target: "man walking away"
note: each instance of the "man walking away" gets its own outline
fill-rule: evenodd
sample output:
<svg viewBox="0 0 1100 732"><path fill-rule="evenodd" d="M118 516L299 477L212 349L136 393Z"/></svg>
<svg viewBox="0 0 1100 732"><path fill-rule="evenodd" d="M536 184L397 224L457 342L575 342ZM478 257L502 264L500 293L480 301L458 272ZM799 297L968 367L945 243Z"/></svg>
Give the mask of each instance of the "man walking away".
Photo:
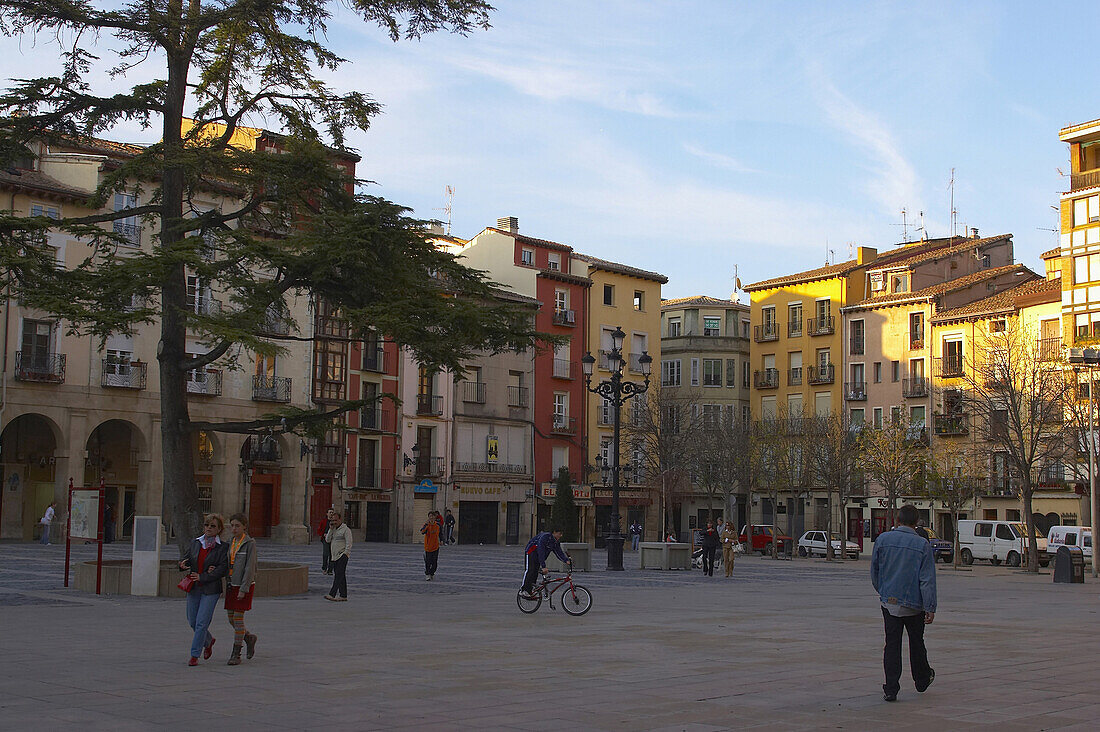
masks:
<svg viewBox="0 0 1100 732"><path fill-rule="evenodd" d="M719 543L719 534L709 520L702 537L702 563L703 573L708 576L713 576L713 572L715 560Z"/></svg>
<svg viewBox="0 0 1100 732"><path fill-rule="evenodd" d="M739 539L739 535L734 529L732 522L727 522L723 530L720 535L722 550L722 558L725 568L725 578L731 577L734 569L735 555L735 547Z"/></svg>
<svg viewBox="0 0 1100 732"><path fill-rule="evenodd" d="M445 518L444 522L445 528L445 543L449 545L456 543L454 535L456 521L450 509L445 509Z"/></svg>
<svg viewBox="0 0 1100 732"><path fill-rule="evenodd" d="M52 523L55 517L55 508L56 502L51 502L47 507L42 518L39 520L42 527L42 531L40 541L41 545L51 545L50 538Z"/></svg>
<svg viewBox="0 0 1100 732"><path fill-rule="evenodd" d="M336 601L347 601L347 593L346 570L353 541L350 529L343 523L341 514L333 510L330 514L330 527L326 535L326 540L331 544L331 552L330 569L334 576L333 584L329 594L325 596L325 600Z"/></svg>
<svg viewBox="0 0 1100 732"><path fill-rule="evenodd" d="M643 528L637 520L631 525L630 530L632 541L632 551L638 551L640 539L643 532Z"/></svg>
<svg viewBox="0 0 1100 732"><path fill-rule="evenodd" d="M923 693L934 681L935 673L928 663L924 637L925 625L933 623L937 602L935 564L931 544L915 532L919 514L914 506L906 503L898 512L899 525L891 531L880 534L874 544L871 562L871 577L873 585L879 593L885 628L884 667L886 682L883 687L883 699L889 702L896 701L902 669L901 648L903 627L909 638L911 672L917 692Z"/></svg>
<svg viewBox="0 0 1100 732"><path fill-rule="evenodd" d="M433 510L428 515L427 520L420 531L424 538L424 554L425 576L427 581L431 581L434 577L438 566L439 546L440 548L439 535L438 512Z"/></svg>

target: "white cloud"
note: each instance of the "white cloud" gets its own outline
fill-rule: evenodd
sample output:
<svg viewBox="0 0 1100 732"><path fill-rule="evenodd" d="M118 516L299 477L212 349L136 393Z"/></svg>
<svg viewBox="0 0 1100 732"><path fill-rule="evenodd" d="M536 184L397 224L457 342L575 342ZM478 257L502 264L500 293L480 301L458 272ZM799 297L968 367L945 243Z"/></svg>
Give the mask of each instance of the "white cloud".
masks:
<svg viewBox="0 0 1100 732"><path fill-rule="evenodd" d="M712 166L736 172L751 173L759 173L759 171L745 165L735 158L724 154L707 150L690 143L684 143L683 146L684 151L706 162Z"/></svg>

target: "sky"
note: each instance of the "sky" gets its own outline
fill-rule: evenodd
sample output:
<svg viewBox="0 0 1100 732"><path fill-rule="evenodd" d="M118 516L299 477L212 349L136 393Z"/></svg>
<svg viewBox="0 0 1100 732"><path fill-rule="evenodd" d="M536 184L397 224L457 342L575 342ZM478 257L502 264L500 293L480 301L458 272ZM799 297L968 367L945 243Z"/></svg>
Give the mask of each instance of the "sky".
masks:
<svg viewBox="0 0 1100 732"><path fill-rule="evenodd" d="M902 208L908 212L908 237L950 235L952 190L958 232L1013 233L1017 260L1041 271L1039 253L1056 245L1058 195L1068 187L1068 148L1057 139L1060 127L1100 117L1100 96L1089 50L1100 22L1100 4L1005 2L647 2L633 1L498 2L490 30L393 43L380 31L341 10L329 28L329 45L349 62L329 77L336 89L366 92L384 106L369 130L348 137L363 158L356 173L371 182L363 190L409 206L418 217L445 219L445 187L452 186L451 234L468 238L503 216L516 216L522 233L571 245L576 250L668 275L663 297L732 295L735 271L744 284L849 258L854 245L887 250L903 241ZM4 38L6 76L38 74L57 49ZM151 132L122 128L114 139L149 142Z"/></svg>

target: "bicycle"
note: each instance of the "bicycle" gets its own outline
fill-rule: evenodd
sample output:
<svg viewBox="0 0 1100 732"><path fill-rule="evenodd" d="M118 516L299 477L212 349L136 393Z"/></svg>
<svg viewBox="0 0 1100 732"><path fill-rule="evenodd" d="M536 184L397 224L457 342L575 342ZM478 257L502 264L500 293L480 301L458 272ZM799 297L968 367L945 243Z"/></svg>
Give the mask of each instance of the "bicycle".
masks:
<svg viewBox="0 0 1100 732"><path fill-rule="evenodd" d="M566 585L568 589L560 598L561 607L570 615L579 616L588 612L591 608L593 600L590 591L583 586L573 582L571 576L572 572L571 567L565 575L557 577L544 576L542 582L536 585L534 592L530 595L526 595L521 588L517 593L517 605L522 612L529 614L536 612L545 598L553 609L553 594Z"/></svg>

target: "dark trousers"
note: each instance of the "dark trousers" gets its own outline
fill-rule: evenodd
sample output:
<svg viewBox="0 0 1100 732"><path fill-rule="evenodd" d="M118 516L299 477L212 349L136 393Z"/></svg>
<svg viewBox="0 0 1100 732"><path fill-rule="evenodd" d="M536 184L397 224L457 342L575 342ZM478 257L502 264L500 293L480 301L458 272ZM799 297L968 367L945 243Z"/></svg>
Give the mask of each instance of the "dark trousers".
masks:
<svg viewBox="0 0 1100 732"><path fill-rule="evenodd" d="M525 555L525 572L522 587L523 590L529 592L533 589L536 583L540 569L540 565L535 552L533 552Z"/></svg>
<svg viewBox="0 0 1100 732"><path fill-rule="evenodd" d="M910 616L898 617L890 614L886 608L882 608L885 627L884 667L886 683L883 688L886 694L896 694L900 688L900 680L902 672L902 660L901 653L903 628L908 635L911 673L915 683L925 683L931 675L924 638L925 622L924 613Z"/></svg>
<svg viewBox="0 0 1100 732"><path fill-rule="evenodd" d="M349 559L347 555L343 555L339 559L332 561L330 566L334 571L334 580L329 595L334 596L347 597L346 569Z"/></svg>
<svg viewBox="0 0 1100 732"><path fill-rule="evenodd" d="M439 549L430 552L426 551L424 552L425 573L430 576L433 576L437 572Z"/></svg>
<svg viewBox="0 0 1100 732"><path fill-rule="evenodd" d="M713 572L717 550L717 546L704 546L703 548L702 561L703 573L710 576L713 576Z"/></svg>
<svg viewBox="0 0 1100 732"><path fill-rule="evenodd" d="M322 571L326 572L330 569L331 561L331 543L322 540L323 549L322 550Z"/></svg>

